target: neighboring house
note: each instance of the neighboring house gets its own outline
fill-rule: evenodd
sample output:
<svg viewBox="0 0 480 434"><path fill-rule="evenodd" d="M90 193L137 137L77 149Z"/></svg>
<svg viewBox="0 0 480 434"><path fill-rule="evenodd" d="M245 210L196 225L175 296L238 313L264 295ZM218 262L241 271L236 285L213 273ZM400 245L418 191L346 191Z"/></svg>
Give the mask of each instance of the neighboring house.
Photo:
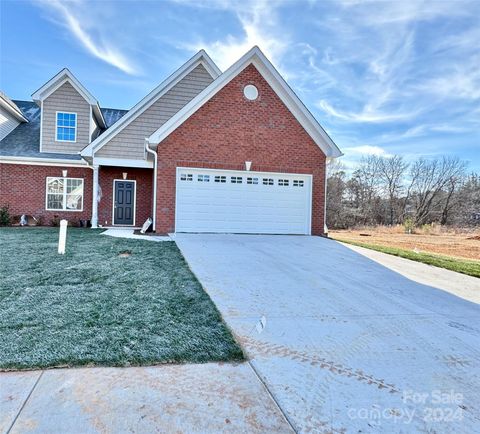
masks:
<svg viewBox="0 0 480 434"><path fill-rule="evenodd" d="M148 217L153 217L155 232L226 232L245 233L324 234L326 159L340 156L341 152L259 49L255 47L222 74L203 49L128 111L101 108L96 100L68 69L62 70L32 95L33 102L11 101L1 94L0 187L0 206L8 204L13 215L27 214L43 218L46 225L54 216L72 221L89 220L93 226L141 226Z"/></svg>

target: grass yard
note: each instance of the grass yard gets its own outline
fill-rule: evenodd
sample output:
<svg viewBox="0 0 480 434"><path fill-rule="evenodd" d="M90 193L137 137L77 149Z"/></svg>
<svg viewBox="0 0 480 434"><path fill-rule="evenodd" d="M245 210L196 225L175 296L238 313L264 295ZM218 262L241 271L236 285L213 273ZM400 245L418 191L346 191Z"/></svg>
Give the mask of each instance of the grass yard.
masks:
<svg viewBox="0 0 480 434"><path fill-rule="evenodd" d="M351 244L435 266L458 272L480 278L480 260L465 259L471 257L475 258L476 252L480 252L480 241L474 238L475 236L463 234L458 235L450 234L445 236L441 235L431 235L401 234L382 232L371 229L367 230L332 231L328 234L333 239ZM457 256L448 256L437 253L443 251L450 242L450 251L455 250ZM440 239L447 236L448 240ZM363 236L359 234L368 234L368 236ZM451 240L456 237L456 241Z"/></svg>
<svg viewBox="0 0 480 434"><path fill-rule="evenodd" d="M0 228L0 273L2 280L0 291L0 369L19 369L84 365L125 366L180 362L237 361L244 357L213 303L190 270L174 242L158 242L122 239L101 235L100 231L69 228L66 255L57 255L58 228Z"/></svg>

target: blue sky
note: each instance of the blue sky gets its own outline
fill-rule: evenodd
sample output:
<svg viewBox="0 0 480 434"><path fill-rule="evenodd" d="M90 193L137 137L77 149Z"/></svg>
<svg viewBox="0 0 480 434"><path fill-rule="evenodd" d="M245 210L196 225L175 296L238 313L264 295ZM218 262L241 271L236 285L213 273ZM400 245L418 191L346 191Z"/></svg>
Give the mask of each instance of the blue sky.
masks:
<svg viewBox="0 0 480 434"><path fill-rule="evenodd" d="M480 170L480 1L379 1L361 0L326 1L198 0L156 1L31 1L3 0L1 4L1 89L14 99L29 99L33 92L63 67L68 67L99 101L102 107L129 108L198 50L203 47L223 71L254 45L259 45L343 151L345 164L352 169L363 154L383 155L402 154L409 160L418 156L457 155L470 162L470 169Z"/></svg>

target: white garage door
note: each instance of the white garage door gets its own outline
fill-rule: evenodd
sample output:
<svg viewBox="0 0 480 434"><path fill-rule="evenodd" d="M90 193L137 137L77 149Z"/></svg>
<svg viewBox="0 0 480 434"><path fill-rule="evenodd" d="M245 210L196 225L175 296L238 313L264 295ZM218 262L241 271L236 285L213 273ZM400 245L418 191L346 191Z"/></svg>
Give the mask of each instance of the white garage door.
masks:
<svg viewBox="0 0 480 434"><path fill-rule="evenodd" d="M176 232L259 233L266 234L310 234L311 220L311 175L305 175L236 171L184 168L178 168L176 186Z"/></svg>

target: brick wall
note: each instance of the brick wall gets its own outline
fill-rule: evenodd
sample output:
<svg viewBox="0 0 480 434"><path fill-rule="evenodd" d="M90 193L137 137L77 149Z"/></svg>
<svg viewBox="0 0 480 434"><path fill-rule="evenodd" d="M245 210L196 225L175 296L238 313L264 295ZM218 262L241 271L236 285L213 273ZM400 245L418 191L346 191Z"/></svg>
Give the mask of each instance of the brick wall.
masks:
<svg viewBox="0 0 480 434"><path fill-rule="evenodd" d="M101 188L102 194L98 209L98 224L103 225L112 225L113 187L114 179L123 179L123 172L127 172L127 180L136 180L136 199L135 226L142 226L146 219L152 216L153 174L153 169L126 168L116 167L100 167L99 178L99 184Z"/></svg>
<svg viewBox="0 0 480 434"><path fill-rule="evenodd" d="M324 199L325 155L314 142L266 82L253 65L250 65L162 142L158 146L157 232L164 233L174 231L175 199L175 183L176 167L180 166L243 170L245 161L252 161L252 170L261 171L313 174L312 233L318 235L323 234L324 226ZM248 84L253 84L259 89L259 97L254 101L247 100L243 94L243 87Z"/></svg>
<svg viewBox="0 0 480 434"><path fill-rule="evenodd" d="M15 216L24 214L31 215L37 218L43 218L43 224L47 225L51 224L51 220L57 215L61 219L66 219L77 225L79 219L90 219L91 215L92 193L92 170L88 168L80 168L56 166L46 166L15 164L0 164L0 206L10 205L10 215ZM68 170L67 177L84 178L84 184L83 211L46 211L46 177L62 177L62 170Z"/></svg>
<svg viewBox="0 0 480 434"><path fill-rule="evenodd" d="M86 168L79 168L55 166L20 165L10 164L0 164L0 206L10 205L10 215L15 216L23 214L32 215L37 218L42 217L44 225L49 225L55 216L66 219L77 225L80 219L91 220L93 170ZM112 225L113 179L122 179L122 173L127 172L129 180L136 180L136 225L141 226L152 213L152 193L153 169L145 169L109 167L100 167L99 181L102 192L102 196L98 209L99 216L98 223L102 225ZM84 178L84 196L83 211L47 211L45 202L46 192L46 178L52 176L61 177L63 169L68 171L67 177Z"/></svg>

